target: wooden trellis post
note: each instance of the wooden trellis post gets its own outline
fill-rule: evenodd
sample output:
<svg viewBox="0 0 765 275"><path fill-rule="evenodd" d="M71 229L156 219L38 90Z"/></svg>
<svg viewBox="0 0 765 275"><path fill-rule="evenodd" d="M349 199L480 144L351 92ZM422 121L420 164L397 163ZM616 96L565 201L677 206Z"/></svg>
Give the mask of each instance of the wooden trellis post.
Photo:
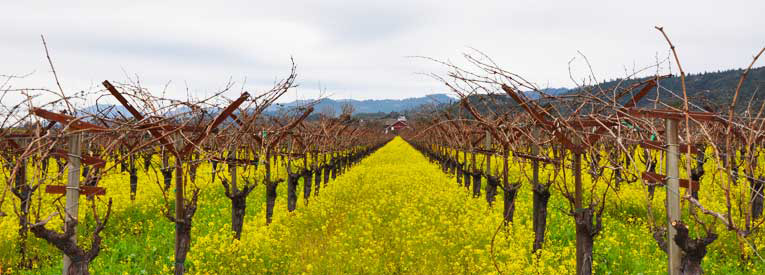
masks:
<svg viewBox="0 0 765 275"><path fill-rule="evenodd" d="M679 160L678 139L678 121L669 117L666 121L667 163L666 161L667 185L666 193L667 199L668 237L668 273L671 275L677 275L681 274L681 266L682 252L680 248L674 240L677 231L673 224L681 219L679 185L679 168L678 164Z"/></svg>
<svg viewBox="0 0 765 275"><path fill-rule="evenodd" d="M486 173L486 199L489 205L492 206L496 196L497 192L497 182L492 178L491 167L491 161L493 153L492 146L492 137L488 129L485 132L485 142L484 147L485 153Z"/></svg>
<svg viewBox="0 0 765 275"><path fill-rule="evenodd" d="M673 275L677 275L682 274L681 269L683 252L674 240L677 232L673 224L681 220L681 204L680 187L696 190L700 187L698 182L688 179L680 179L679 174L679 158L681 151L696 154L704 154L701 151L689 144L680 144L678 136L678 121L687 115L696 120L714 121L716 116L712 113L704 112L689 112L685 113L672 110L652 110L630 109L628 113L636 117L659 118L665 120L665 126L666 144L662 145L660 142L644 141L640 145L648 149L662 149L666 148L667 155L666 168L666 176L649 172L643 172L642 178L648 182L654 184L666 184L667 204L666 208L668 221L667 240L668 268L668 274Z"/></svg>
<svg viewBox="0 0 765 275"><path fill-rule="evenodd" d="M237 164L235 160L233 160L237 158L237 149L233 147L232 147L228 153L228 154L230 161L228 162L228 166L230 174L231 180L230 180L233 192L235 193L238 191L237 180ZM232 154L233 152L233 156L232 158Z"/></svg>
<svg viewBox="0 0 765 275"><path fill-rule="evenodd" d="M490 133L488 129L485 132L485 142L484 146L486 151L485 156L486 167L487 183L487 187L488 185L488 179L491 175L491 167L492 145L492 138Z"/></svg>
<svg viewBox="0 0 765 275"><path fill-rule="evenodd" d="M82 136L82 132L67 132L70 134L68 144L68 151L54 149L51 154L68 158L68 172L67 185L63 186L47 185L45 192L50 193L65 194L66 199L65 206L65 224L78 220L79 200L79 194L99 195L106 194L103 188L92 186L80 186L80 168L82 163L97 167L105 165L105 161L98 158L87 156L82 156L81 150ZM74 117L37 108L32 108L31 111L34 115L66 125L70 130L74 130L100 132L108 131L108 129L86 122L79 120ZM62 274L67 275L73 262L64 252L62 264ZM71 237L72 242L76 245L76 231Z"/></svg>
<svg viewBox="0 0 765 275"><path fill-rule="evenodd" d="M69 138L68 174L66 190L65 222L68 223L72 221L72 219L76 220L78 219L80 171L81 162L80 158L81 152L82 133L71 134ZM67 275L72 261L65 253L63 259L63 265L62 274ZM76 240L77 236L76 231L76 227L74 227L75 232L71 237L72 241L76 244Z"/></svg>
<svg viewBox="0 0 765 275"><path fill-rule="evenodd" d="M537 159L533 159L532 162L532 176L533 184L535 185L539 184L539 160ZM540 154L540 149L538 145L536 143L532 142L531 149L531 154L534 156L539 156ZM532 131L532 136L536 139L540 138L540 131L539 127L534 127Z"/></svg>

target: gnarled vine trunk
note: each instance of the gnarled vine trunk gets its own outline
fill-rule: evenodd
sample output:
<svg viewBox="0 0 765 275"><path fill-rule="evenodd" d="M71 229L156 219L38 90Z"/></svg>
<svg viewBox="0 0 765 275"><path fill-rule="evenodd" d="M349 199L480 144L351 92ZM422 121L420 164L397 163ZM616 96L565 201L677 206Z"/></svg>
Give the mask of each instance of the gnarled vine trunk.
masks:
<svg viewBox="0 0 765 275"><path fill-rule="evenodd" d="M681 221L677 221L672 225L676 230L676 234L674 240L682 252L680 274L685 275L699 275L703 274L703 270L701 266L702 261L707 252L707 246L716 240L718 236L711 232L706 232L706 236L698 238L694 238L690 237L688 227ZM666 227L655 230L653 236L659 247L666 253L668 252L667 229Z"/></svg>
<svg viewBox="0 0 765 275"><path fill-rule="evenodd" d="M287 186L288 186L287 190L288 196L287 200L288 204L288 211L291 212L295 210L297 205L297 196L296 191L298 183L300 176L300 174L293 173L289 173L288 175Z"/></svg>
<svg viewBox="0 0 765 275"><path fill-rule="evenodd" d="M187 221L175 221L176 234L175 255L175 264L174 273L177 275L183 275L185 272L185 261L190 247L191 235L191 221L190 219Z"/></svg>
<svg viewBox="0 0 765 275"><path fill-rule="evenodd" d="M90 248L86 250L78 245L73 237L76 233L76 228L78 223L77 219L71 219L64 222L64 232L61 233L45 228L47 221L40 222L29 227L29 230L37 237L45 240L57 248L70 259L71 262L68 269L65 274L70 275L88 275L90 274L88 269L89 265L100 253L102 238L100 234L105 227L111 215L112 200L108 200L107 213L102 221L96 219L96 225L92 234L92 238Z"/></svg>
<svg viewBox="0 0 765 275"><path fill-rule="evenodd" d="M486 194L486 199L489 206L492 206L496 196L499 183L499 179L496 177L490 176L489 175L487 179Z"/></svg>
<svg viewBox="0 0 765 275"><path fill-rule="evenodd" d="M17 160L19 167L15 176L15 184L11 191L20 201L19 210L19 244L18 250L21 257L20 266L23 267L27 267L31 265L31 262L27 260L27 233L29 229L29 223L30 201L35 189L27 183L26 170L27 163L26 160Z"/></svg>
<svg viewBox="0 0 765 275"><path fill-rule="evenodd" d="M458 186L462 186L462 182L463 172L462 165L458 163L456 167L456 180L458 184Z"/></svg>
<svg viewBox="0 0 765 275"><path fill-rule="evenodd" d="M471 174L467 171L463 171L464 181L464 185L467 190L469 190L471 185L471 178L472 178Z"/></svg>
<svg viewBox="0 0 765 275"><path fill-rule="evenodd" d="M314 195L317 196L318 196L320 191L321 185L322 174L322 170L320 166L318 166L315 168L314 181L315 191Z"/></svg>
<svg viewBox="0 0 765 275"><path fill-rule="evenodd" d="M480 198L481 194L481 173L477 171L474 171L472 175L473 179L472 178L473 184L473 197L476 198Z"/></svg>
<svg viewBox="0 0 765 275"><path fill-rule="evenodd" d="M503 214L504 220L506 224L513 222L513 218L515 209L515 203L517 196L518 191L521 185L520 183L514 183L510 184L503 185L504 197L504 201Z"/></svg>
<svg viewBox="0 0 765 275"><path fill-rule="evenodd" d="M134 201L137 193L137 187L138 179L137 172L137 168L133 167L130 170L130 174L129 178L130 182L130 197L131 201Z"/></svg>
<svg viewBox="0 0 765 275"><path fill-rule="evenodd" d="M143 159L143 164L144 170L146 173L149 169L151 165L152 154L144 154L142 155ZM213 170L215 169L214 167Z"/></svg>
<svg viewBox="0 0 765 275"><path fill-rule="evenodd" d="M571 214L574 216L576 228L576 241L577 275L583 275L592 274L592 270L594 237L597 235L602 228L601 217L595 216L593 207L588 207L577 209Z"/></svg>
<svg viewBox="0 0 765 275"><path fill-rule="evenodd" d="M324 165L323 170L323 181L325 188L329 182L330 175L330 171L331 169L330 165Z"/></svg>
<svg viewBox="0 0 765 275"><path fill-rule="evenodd" d="M306 205L308 202L308 200L311 194L311 188L313 176L313 172L311 170L307 169L304 172L303 176L304 194L304 198Z"/></svg>
<svg viewBox="0 0 765 275"><path fill-rule="evenodd" d="M265 182L266 188L266 223L269 224L272 222L273 210L275 205L275 201L277 196L277 186L278 182L273 182L267 181Z"/></svg>
<svg viewBox="0 0 765 275"><path fill-rule="evenodd" d="M761 217L763 212L764 200L765 192L764 194L765 189L765 185L763 182L765 179L765 177L762 176L756 179L750 177L750 188L751 206L752 220L757 219Z"/></svg>
<svg viewBox="0 0 765 275"><path fill-rule="evenodd" d="M172 182L173 173L173 169L169 167L167 167L161 169L161 173L163 177L164 181L164 186L165 190L169 190L170 186Z"/></svg>
<svg viewBox="0 0 765 275"><path fill-rule="evenodd" d="M541 249L544 242L546 228L547 210L549 199L551 195L548 186L540 184L535 184L533 188L533 229L535 236L533 247L533 251Z"/></svg>
<svg viewBox="0 0 765 275"><path fill-rule="evenodd" d="M234 239L240 239L242 231L243 223L244 218L246 210L246 196L242 196L240 192L237 196L232 196L231 200L232 206L232 229L235 233Z"/></svg>
<svg viewBox="0 0 765 275"><path fill-rule="evenodd" d="M681 260L681 271L683 275L699 275L703 274L701 263L707 252L707 246L716 240L718 236L708 231L705 237L699 238L692 238L690 237L688 228L681 221L677 221L673 226L677 230L674 240L683 252L683 256Z"/></svg>
<svg viewBox="0 0 765 275"><path fill-rule="evenodd" d="M330 164L331 177L333 181L334 180L335 180L337 176L338 170L338 164L336 158L336 156L334 156Z"/></svg>

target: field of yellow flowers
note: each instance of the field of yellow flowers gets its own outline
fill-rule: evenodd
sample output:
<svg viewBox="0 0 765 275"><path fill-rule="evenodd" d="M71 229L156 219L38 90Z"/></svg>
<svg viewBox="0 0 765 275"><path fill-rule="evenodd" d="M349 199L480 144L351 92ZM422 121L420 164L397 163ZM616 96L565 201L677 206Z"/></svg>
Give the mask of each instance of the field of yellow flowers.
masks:
<svg viewBox="0 0 765 275"><path fill-rule="evenodd" d="M527 184L522 187L516 205L515 223L502 228L501 197L492 209L483 198L476 199L448 175L400 138L396 138L328 185L318 197L311 197L308 204L300 198L297 211L288 214L286 202L286 184L280 184L273 224L265 225L265 187L261 185L249 196L247 214L241 240L233 240L230 223L230 204L219 181L210 182L210 165L199 167L197 184L202 190L192 232L192 243L187 262L190 274L497 274L497 268L505 274L573 274L575 265L573 220L565 213L569 207L559 194L553 193L550 204L545 248L532 254L531 192ZM134 202L130 201L127 174L114 174L100 182L114 202L114 215L104 232L104 249L91 265L93 274L169 274L173 264L173 225L161 216L163 200L157 184L157 174L141 174L138 195ZM595 240L594 267L597 274L665 274L666 258L653 239L645 221L645 192L640 184L624 185L617 195L610 195L605 215L603 232ZM0 218L0 274L60 274L60 255L54 247L30 235L29 245L37 259L32 270L16 270L17 220L11 215ZM740 260L735 236L724 234L711 246L703 264L707 274L762 274L765 264L760 259ZM7 202L2 210L7 213L14 213ZM43 201L51 202L56 197L45 195ZM87 211L81 211L81 218L87 219ZM661 190L657 189L656 198L662 198ZM81 231L89 231L86 223Z"/></svg>

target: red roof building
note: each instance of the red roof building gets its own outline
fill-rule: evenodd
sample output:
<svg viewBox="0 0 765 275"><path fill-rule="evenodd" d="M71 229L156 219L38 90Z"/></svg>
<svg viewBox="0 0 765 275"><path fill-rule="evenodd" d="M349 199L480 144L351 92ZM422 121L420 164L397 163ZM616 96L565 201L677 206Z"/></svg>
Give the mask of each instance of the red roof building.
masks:
<svg viewBox="0 0 765 275"><path fill-rule="evenodd" d="M386 124L385 129L386 134L390 131L398 131L405 128L409 128L406 118L404 116L400 116L395 122Z"/></svg>
<svg viewBox="0 0 765 275"><path fill-rule="evenodd" d="M406 121L397 121L392 125L389 127L393 129L391 130L399 130L408 127Z"/></svg>

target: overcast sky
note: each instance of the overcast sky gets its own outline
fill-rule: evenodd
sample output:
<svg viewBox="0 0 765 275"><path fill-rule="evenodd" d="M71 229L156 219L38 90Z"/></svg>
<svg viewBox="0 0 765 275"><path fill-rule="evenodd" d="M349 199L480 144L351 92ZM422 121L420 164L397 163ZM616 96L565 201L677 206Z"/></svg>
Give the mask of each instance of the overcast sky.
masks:
<svg viewBox="0 0 765 275"><path fill-rule="evenodd" d="M580 51L587 56L597 77L603 79L621 77L633 69L648 66L667 56L668 47L654 26L663 25L676 45L686 71L693 72L745 67L753 54L765 44L765 1L477 1L286 1L203 1L201 5L193 1L5 1L0 8L0 75L35 73L26 79L14 81L15 87L54 87L40 39L41 33L45 36L64 89L68 91L87 90L106 79L124 83L128 76L138 75L145 86L157 90L170 81L169 92L178 97L186 96L186 86L192 95L201 96L219 90L230 78L256 93L288 74L291 55L297 62L300 88L286 96L282 101L315 97L322 88L333 98L375 99L412 97L447 92L442 85L420 73L444 73L444 68L427 61L406 56L424 56L459 62L462 53L474 48L485 52L506 69L521 75L542 87L572 87L568 63ZM585 77L588 69L582 62L574 62L573 77Z"/></svg>

